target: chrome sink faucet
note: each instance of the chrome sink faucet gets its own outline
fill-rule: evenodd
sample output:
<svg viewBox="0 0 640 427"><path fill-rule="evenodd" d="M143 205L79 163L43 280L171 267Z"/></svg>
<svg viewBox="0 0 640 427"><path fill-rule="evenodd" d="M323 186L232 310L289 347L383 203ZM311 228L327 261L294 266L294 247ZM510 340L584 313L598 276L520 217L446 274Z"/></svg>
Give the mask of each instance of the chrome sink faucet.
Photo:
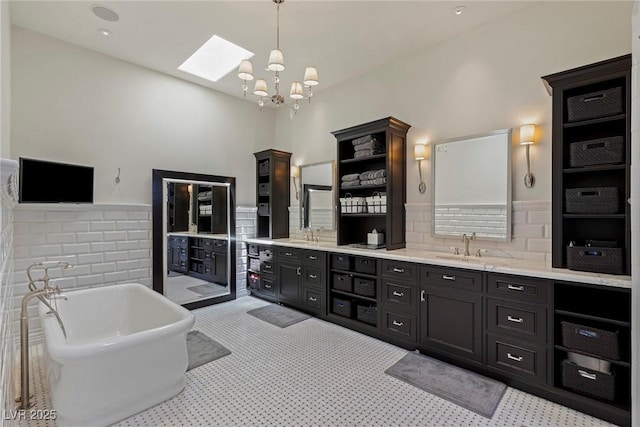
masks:
<svg viewBox="0 0 640 427"><path fill-rule="evenodd" d="M305 230L305 234L307 242L308 241L314 241L314 237L313 230L311 227L307 227Z"/></svg>
<svg viewBox="0 0 640 427"><path fill-rule="evenodd" d="M463 255L466 256L470 256L470 251L469 247L470 241L475 239L476 236L474 231L470 236L466 236L468 235L466 233L462 235L462 240L464 244L464 251Z"/></svg>

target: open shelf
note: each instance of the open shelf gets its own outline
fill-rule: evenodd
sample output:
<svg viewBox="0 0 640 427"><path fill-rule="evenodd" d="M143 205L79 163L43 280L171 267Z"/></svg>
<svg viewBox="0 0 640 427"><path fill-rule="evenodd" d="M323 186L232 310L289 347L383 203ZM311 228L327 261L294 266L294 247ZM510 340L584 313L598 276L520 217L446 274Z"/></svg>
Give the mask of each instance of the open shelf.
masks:
<svg viewBox="0 0 640 427"><path fill-rule="evenodd" d="M563 124L563 128L570 128L589 125L596 124L606 123L614 121L626 119L626 113L604 117L592 119L573 122L568 122Z"/></svg>
<svg viewBox="0 0 640 427"><path fill-rule="evenodd" d="M586 352L580 350L567 347L560 345L555 345L555 349L558 350L575 353L603 360L612 364L628 368L632 365L628 362L624 361L605 358L601 356Z"/></svg>
<svg viewBox="0 0 640 427"><path fill-rule="evenodd" d="M359 273L359 272L344 270L333 268L331 268L331 272L335 272L336 273L354 275L360 277L368 278L373 279L377 279L378 277L377 275L373 274Z"/></svg>
<svg viewBox="0 0 640 427"><path fill-rule="evenodd" d="M627 215L621 214L565 214L562 216L566 219L585 219L589 218L596 219L625 219Z"/></svg>
<svg viewBox="0 0 640 427"><path fill-rule="evenodd" d="M612 164L610 165L605 165L589 166L573 168L567 168L563 169L564 174L575 173L587 173L603 171L623 170L627 168L625 164Z"/></svg>
<svg viewBox="0 0 640 427"><path fill-rule="evenodd" d="M385 159L386 157L386 153L382 153L382 154L373 155L365 157L339 160L341 164L356 163L364 162L372 160L381 159Z"/></svg>
<svg viewBox="0 0 640 427"><path fill-rule="evenodd" d="M356 298L362 300L373 303L377 303L377 299L373 297L370 297L364 296L350 292L342 291L334 289L330 289L330 292L333 293L352 298Z"/></svg>
<svg viewBox="0 0 640 427"><path fill-rule="evenodd" d="M357 213L353 214L345 213L341 213L340 216L343 217L364 217L362 218L371 217L385 217L387 213Z"/></svg>
<svg viewBox="0 0 640 427"><path fill-rule="evenodd" d="M346 191L363 189L364 190L369 189L382 188L382 189L386 188L386 184L382 184L380 185L364 185L345 187L340 187L340 190Z"/></svg>
<svg viewBox="0 0 640 427"><path fill-rule="evenodd" d="M629 327L631 326L630 322L624 321L603 317L582 313L578 312L556 309L555 312L556 314L594 321L601 322L624 327Z"/></svg>

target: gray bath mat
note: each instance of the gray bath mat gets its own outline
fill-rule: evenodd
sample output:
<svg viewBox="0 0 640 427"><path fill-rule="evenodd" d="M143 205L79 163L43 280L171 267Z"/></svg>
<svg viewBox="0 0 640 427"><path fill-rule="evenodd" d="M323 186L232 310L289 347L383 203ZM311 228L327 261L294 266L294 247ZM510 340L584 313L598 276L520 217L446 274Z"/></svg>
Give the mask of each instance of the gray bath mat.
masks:
<svg viewBox="0 0 640 427"><path fill-rule="evenodd" d="M411 352L384 372L388 374L430 393L445 399L462 407L488 418L492 417L506 389L505 384L466 370L417 353Z"/></svg>
<svg viewBox="0 0 640 427"><path fill-rule="evenodd" d="M281 328L287 327L311 317L311 316L283 306L272 304L248 311L247 313L257 318L272 324Z"/></svg>
<svg viewBox="0 0 640 427"><path fill-rule="evenodd" d="M195 368L230 354L232 352L216 341L199 331L193 330L188 332L187 337L188 365L187 371Z"/></svg>
<svg viewBox="0 0 640 427"><path fill-rule="evenodd" d="M185 288L191 291L199 294L202 296L207 296L212 295L219 291L222 287L215 285L205 284L203 285L199 285Z"/></svg>

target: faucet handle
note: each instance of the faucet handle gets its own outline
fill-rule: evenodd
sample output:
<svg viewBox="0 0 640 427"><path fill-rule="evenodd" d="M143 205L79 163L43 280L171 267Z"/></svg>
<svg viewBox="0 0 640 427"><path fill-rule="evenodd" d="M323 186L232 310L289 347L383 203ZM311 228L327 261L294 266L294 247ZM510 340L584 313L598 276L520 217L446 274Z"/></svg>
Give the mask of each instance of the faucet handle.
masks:
<svg viewBox="0 0 640 427"><path fill-rule="evenodd" d="M486 249L477 249L476 252L476 257L482 257L483 252L484 253L488 253L489 251Z"/></svg>
<svg viewBox="0 0 640 427"><path fill-rule="evenodd" d="M448 249L452 250L454 255L458 255L460 254L459 249L460 248L452 246Z"/></svg>

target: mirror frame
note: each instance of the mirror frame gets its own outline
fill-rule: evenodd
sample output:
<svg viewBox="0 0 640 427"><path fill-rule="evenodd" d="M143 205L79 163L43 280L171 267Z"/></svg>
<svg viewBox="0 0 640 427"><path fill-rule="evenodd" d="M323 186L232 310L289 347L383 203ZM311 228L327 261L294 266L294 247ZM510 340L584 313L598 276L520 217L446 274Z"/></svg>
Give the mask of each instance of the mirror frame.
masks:
<svg viewBox="0 0 640 427"><path fill-rule="evenodd" d="M483 133L453 138L448 139L435 142L432 146L431 165L431 194L432 208L431 231L431 236L435 238L455 238L458 236L442 234L437 234L435 229L436 189L436 152L438 145L454 142L469 142L481 138L497 135L506 135L507 140L506 145L507 154L506 152L507 163L506 167L507 181L507 199L506 204L507 208L506 229L506 235L504 238L488 237L476 237L477 240L508 242L512 241L512 149L512 128L505 128Z"/></svg>
<svg viewBox="0 0 640 427"><path fill-rule="evenodd" d="M164 296L164 257L166 253L166 237L163 233L164 224L163 211L163 179L175 179L229 184L228 218L229 224L228 257L229 293L221 296L208 298L181 305L190 310L236 299L236 224L235 217L236 213L235 190L235 177L230 177L184 172L152 169L152 267L153 289Z"/></svg>
<svg viewBox="0 0 640 427"><path fill-rule="evenodd" d="M320 187L320 184L304 184L303 177L303 168L307 167L327 164L331 164L331 169L332 191L336 191L337 179L337 169L335 160L327 160L329 161L324 161L300 165L298 167L300 171L300 190L299 215L299 224L300 230L304 230L304 216L305 212L304 199L305 195L304 190L305 185L309 188ZM335 194L332 198L332 204L333 216L332 227L329 231L335 231L337 228L336 201Z"/></svg>

